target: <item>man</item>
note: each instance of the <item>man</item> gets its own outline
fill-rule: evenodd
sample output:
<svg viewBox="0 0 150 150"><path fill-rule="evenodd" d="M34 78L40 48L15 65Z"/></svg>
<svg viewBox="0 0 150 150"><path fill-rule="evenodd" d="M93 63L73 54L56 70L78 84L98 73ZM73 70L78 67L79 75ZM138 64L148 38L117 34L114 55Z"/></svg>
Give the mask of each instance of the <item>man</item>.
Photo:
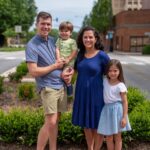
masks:
<svg viewBox="0 0 150 150"><path fill-rule="evenodd" d="M66 103L67 105L66 98L64 98L64 94L65 96L63 82L60 76L62 68L65 62L62 60L56 61L55 55L55 46L54 39L48 35L51 30L52 26L52 17L49 13L45 12L40 12L37 16L36 22L37 34L28 42L26 50L26 60L28 68L29 71L32 76L35 77L38 89L41 95L41 97L44 109L45 115L45 121L42 127L39 132L38 137L37 146L37 150L44 150L44 148L46 144L48 139L49 139L50 150L56 150L57 140L58 126L58 122L61 111L62 112L66 111Z"/></svg>

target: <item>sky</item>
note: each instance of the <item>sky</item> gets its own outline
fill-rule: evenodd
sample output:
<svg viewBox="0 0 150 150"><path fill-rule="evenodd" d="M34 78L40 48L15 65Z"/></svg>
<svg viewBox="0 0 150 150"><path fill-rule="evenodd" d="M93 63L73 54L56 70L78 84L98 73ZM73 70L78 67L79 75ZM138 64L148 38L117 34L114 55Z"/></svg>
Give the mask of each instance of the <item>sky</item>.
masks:
<svg viewBox="0 0 150 150"><path fill-rule="evenodd" d="M50 13L52 15L53 19L53 28L57 28L58 29L59 24L63 21L68 21L72 22L74 26L74 30L77 31L79 30L81 26L85 15L89 15L89 14L91 11L95 0L35 0L36 5L38 8L38 12L41 11L46 11ZM36 27L33 24L32 28ZM58 21L56 21L56 18L58 18Z"/></svg>

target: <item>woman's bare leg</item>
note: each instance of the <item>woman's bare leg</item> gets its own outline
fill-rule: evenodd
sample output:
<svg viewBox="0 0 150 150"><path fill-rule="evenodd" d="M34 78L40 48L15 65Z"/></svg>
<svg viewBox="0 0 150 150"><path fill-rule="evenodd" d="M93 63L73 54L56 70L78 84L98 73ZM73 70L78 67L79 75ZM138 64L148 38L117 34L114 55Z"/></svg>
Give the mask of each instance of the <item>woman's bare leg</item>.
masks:
<svg viewBox="0 0 150 150"><path fill-rule="evenodd" d="M85 128L84 131L85 135L88 148L88 150L95 150L93 149L94 147L94 134L92 129L89 129Z"/></svg>

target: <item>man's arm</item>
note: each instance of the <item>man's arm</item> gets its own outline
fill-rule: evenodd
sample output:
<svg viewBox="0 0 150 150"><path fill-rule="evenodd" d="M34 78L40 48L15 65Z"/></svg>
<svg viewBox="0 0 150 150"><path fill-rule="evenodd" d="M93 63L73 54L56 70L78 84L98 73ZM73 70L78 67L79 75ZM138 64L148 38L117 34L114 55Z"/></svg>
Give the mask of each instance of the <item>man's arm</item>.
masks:
<svg viewBox="0 0 150 150"><path fill-rule="evenodd" d="M37 64L32 62L27 62L28 69L30 74L34 77L37 77L45 75L52 71L57 69L61 69L63 67L64 63L63 61L57 61L56 63L48 66L42 67L37 66Z"/></svg>

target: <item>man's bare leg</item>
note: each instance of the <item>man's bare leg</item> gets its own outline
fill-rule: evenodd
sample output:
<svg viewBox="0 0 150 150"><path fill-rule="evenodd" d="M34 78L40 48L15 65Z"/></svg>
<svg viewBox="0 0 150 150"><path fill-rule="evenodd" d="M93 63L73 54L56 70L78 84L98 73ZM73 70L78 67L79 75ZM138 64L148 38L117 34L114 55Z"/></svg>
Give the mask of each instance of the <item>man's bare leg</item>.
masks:
<svg viewBox="0 0 150 150"><path fill-rule="evenodd" d="M58 127L58 123L59 113L55 113L55 114L46 115L45 117L45 121L44 124L40 130L38 136L37 146L37 150L44 150L45 147L47 143L47 142L49 138L50 144L50 150L56 150L57 140Z"/></svg>

